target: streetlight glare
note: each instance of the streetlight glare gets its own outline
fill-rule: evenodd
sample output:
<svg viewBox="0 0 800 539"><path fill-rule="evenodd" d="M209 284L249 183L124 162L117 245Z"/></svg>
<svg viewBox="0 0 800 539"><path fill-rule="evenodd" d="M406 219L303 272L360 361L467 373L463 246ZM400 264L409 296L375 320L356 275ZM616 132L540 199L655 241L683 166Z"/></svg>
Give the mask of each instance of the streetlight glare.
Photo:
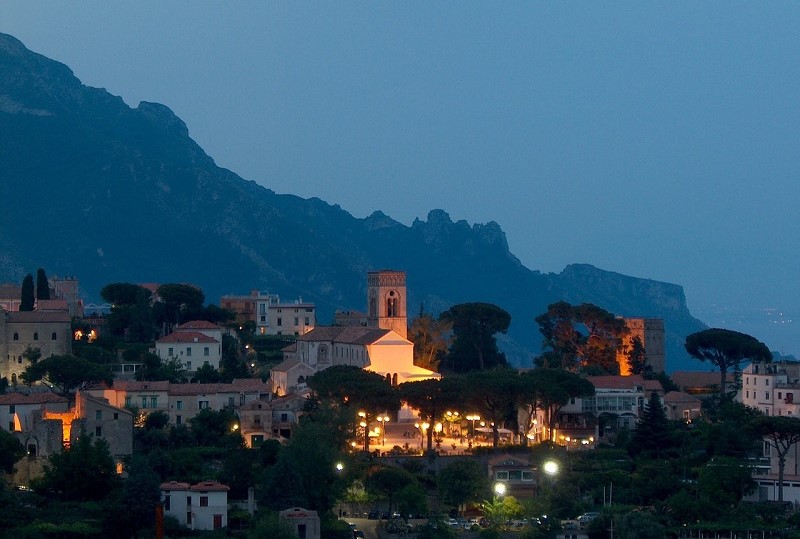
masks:
<svg viewBox="0 0 800 539"><path fill-rule="evenodd" d="M507 488L505 483L498 482L494 484L494 491L497 496L501 497L505 495L506 491Z"/></svg>
<svg viewBox="0 0 800 539"><path fill-rule="evenodd" d="M549 475L556 475L559 471L559 467L558 463L552 460L549 460L544 463L543 468L545 472Z"/></svg>

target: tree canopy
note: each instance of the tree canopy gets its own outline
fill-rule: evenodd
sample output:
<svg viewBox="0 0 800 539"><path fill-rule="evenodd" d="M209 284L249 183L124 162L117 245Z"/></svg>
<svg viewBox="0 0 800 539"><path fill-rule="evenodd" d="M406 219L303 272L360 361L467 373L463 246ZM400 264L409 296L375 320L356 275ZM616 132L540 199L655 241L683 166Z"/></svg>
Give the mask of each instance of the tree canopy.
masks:
<svg viewBox="0 0 800 539"><path fill-rule="evenodd" d="M465 372L473 370L486 370L497 366L506 365L506 357L498 349L495 334L500 333L506 333L510 325L511 318L509 313L496 305L485 303L466 303L453 306L440 315L440 320L452 325L453 339L447 354L447 365L456 372Z"/></svg>
<svg viewBox="0 0 800 539"><path fill-rule="evenodd" d="M101 382L105 382L110 385L114 379L111 372L107 367L82 358L69 355L51 356L28 366L22 374L23 383L30 385L41 380L58 394L66 398L71 404L74 400L75 392L83 390Z"/></svg>
<svg viewBox="0 0 800 539"><path fill-rule="evenodd" d="M685 348L689 355L703 362L707 361L718 367L720 371L720 398L725 398L726 379L727 371L732 370L737 376L740 372L740 365L743 360L748 360L760 362L768 362L772 361L772 355L767 346L750 335L730 330L714 328L694 333L686 337Z"/></svg>
<svg viewBox="0 0 800 539"><path fill-rule="evenodd" d="M34 307L35 299L34 282L31 274L27 274L23 279L21 287L21 294L19 310L22 311L33 311Z"/></svg>
<svg viewBox="0 0 800 539"><path fill-rule="evenodd" d="M38 268L37 272L36 285L36 300L50 300L50 291L49 284L44 268Z"/></svg>
<svg viewBox="0 0 800 539"><path fill-rule="evenodd" d="M457 377L447 377L440 379L430 379L400 384L399 388L400 398L419 411L420 419L427 421L432 425L447 409L456 407L463 402L462 385ZM426 433L427 437L427 448L429 452L433 449L433 428L429 428Z"/></svg>
<svg viewBox="0 0 800 539"><path fill-rule="evenodd" d="M778 488L779 496L778 501L783 501L784 474L787 455L794 445L800 442L800 418L787 416L760 416L753 421L753 426L756 432L763 436L772 448L774 448L778 457L779 479L779 484Z"/></svg>
<svg viewBox="0 0 800 539"><path fill-rule="evenodd" d="M537 364L543 367L568 369L576 372L580 370L595 374L618 374L619 370L616 358L617 352L622 345L622 337L629 332L624 320L595 305L587 303L575 306L563 301L548 305L548 311L535 318L543 338L543 355L537 359Z"/></svg>
<svg viewBox="0 0 800 539"><path fill-rule="evenodd" d="M410 341L414 343L414 364L438 372L440 362L445 355L452 341L451 336L452 326L448 321L436 318L430 314L421 311L417 317L413 319L409 329L408 337Z"/></svg>

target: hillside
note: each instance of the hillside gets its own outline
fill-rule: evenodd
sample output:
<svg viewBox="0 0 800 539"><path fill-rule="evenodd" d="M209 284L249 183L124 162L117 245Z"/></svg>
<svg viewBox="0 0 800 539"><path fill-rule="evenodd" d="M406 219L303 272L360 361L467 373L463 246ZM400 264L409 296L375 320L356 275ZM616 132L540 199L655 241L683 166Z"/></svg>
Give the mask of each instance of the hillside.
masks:
<svg viewBox="0 0 800 539"><path fill-rule="evenodd" d="M226 293L242 293L257 288L317 303L321 322L331 320L334 309L365 309L366 271L385 267L408 271L409 309L414 314L422 303L433 313L463 301L484 301L497 304L512 313L512 327L502 346L516 364L525 365L539 349L539 334L533 319L552 302L562 299L575 303L590 301L622 316L656 316L666 318L669 370L698 366L680 347L685 335L704 326L688 313L682 287L613 273L585 265L570 265L561 274L544 274L524 267L509 250L503 230L494 222L471 225L464 221L453 222L444 210L434 210L408 227L379 211L364 219L356 219L346 211L321 200L276 193L219 166L191 139L186 125L165 105L143 102L133 109L107 91L82 85L68 67L29 51L12 36L0 35L0 280L20 282L23 275L43 266L51 274L78 276L87 296L96 300L99 289L108 282L192 282L202 287L211 303Z"/></svg>

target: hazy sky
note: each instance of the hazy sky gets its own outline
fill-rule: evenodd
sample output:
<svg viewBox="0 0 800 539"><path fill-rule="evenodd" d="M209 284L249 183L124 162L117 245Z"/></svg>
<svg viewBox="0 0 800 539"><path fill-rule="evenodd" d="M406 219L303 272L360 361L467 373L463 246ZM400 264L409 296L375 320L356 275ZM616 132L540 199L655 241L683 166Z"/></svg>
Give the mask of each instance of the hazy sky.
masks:
<svg viewBox="0 0 800 539"><path fill-rule="evenodd" d="M379 209L406 225L437 207L471 223L497 221L506 233L512 251L531 269L559 273L568 263L583 262L605 269L684 285L691 312L708 323L749 332L777 350L800 354L800 338L791 322L800 301L800 240L797 222L800 160L800 3L794 2L457 2L37 2L0 0L0 31L16 36L30 49L67 64L85 84L105 88L134 107L142 100L164 103L186 122L191 135L219 164L278 192L320 197L362 218ZM768 323L766 308L772 316L784 324Z"/></svg>

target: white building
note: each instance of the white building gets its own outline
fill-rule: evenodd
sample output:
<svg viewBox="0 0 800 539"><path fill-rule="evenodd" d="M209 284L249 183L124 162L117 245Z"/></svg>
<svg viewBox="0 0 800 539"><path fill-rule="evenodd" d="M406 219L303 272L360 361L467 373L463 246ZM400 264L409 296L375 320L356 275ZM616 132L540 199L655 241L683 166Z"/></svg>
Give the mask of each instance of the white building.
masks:
<svg viewBox="0 0 800 539"><path fill-rule="evenodd" d="M206 364L218 370L221 358L221 340L218 340L198 331L183 330L175 332L160 339L155 342L156 353L163 362L176 359L182 363L187 372L193 373Z"/></svg>
<svg viewBox="0 0 800 539"><path fill-rule="evenodd" d="M161 496L165 515L174 517L181 525L198 530L214 530L228 527L228 512L227 494L230 487L214 481L205 481L191 486L184 482L171 481L171 482L161 484Z"/></svg>

